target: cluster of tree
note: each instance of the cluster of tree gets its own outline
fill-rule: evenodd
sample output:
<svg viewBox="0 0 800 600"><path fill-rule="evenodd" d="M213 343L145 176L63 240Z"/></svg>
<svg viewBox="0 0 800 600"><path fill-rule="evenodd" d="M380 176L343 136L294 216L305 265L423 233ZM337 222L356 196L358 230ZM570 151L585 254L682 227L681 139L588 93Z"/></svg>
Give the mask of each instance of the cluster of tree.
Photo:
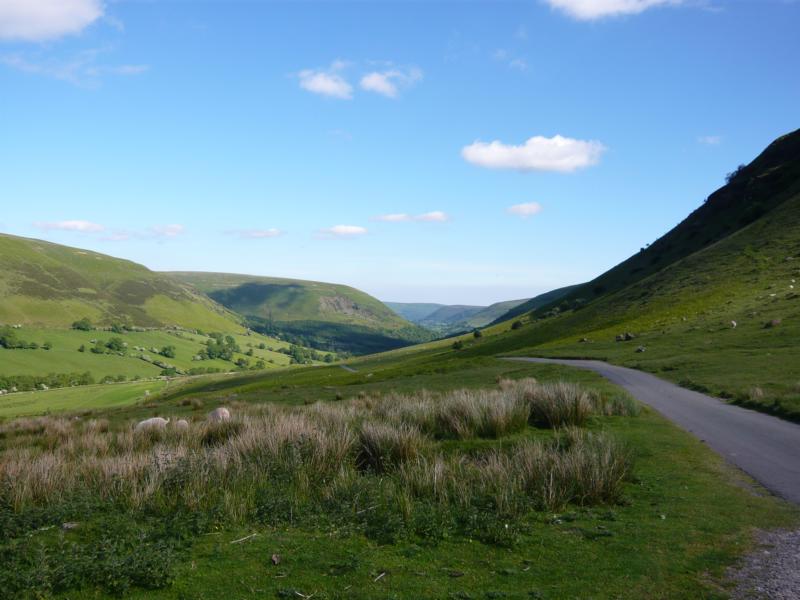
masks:
<svg viewBox="0 0 800 600"><path fill-rule="evenodd" d="M89 319L84 317L84 318L78 320L72 323L72 328L76 330L85 331L90 331L94 329L93 325Z"/></svg>
<svg viewBox="0 0 800 600"><path fill-rule="evenodd" d="M199 375L206 374L219 373L223 371L218 368L210 367L195 367L186 371L186 374L191 375Z"/></svg>
<svg viewBox="0 0 800 600"><path fill-rule="evenodd" d="M161 348L159 352L160 355L167 358L175 358L176 354L176 350L175 346L168 345Z"/></svg>
<svg viewBox="0 0 800 600"><path fill-rule="evenodd" d="M99 382L103 384L112 383L117 383L124 382L128 380L127 376L123 374L114 376L112 375L107 375L103 377ZM131 379L131 381L136 381L140 379L140 375L134 375Z"/></svg>
<svg viewBox="0 0 800 600"><path fill-rule="evenodd" d="M240 352L240 348L233 337L229 335L225 336L220 333L209 333L210 338L206 343L206 347L201 350L198 355L203 359L219 359L228 361L232 361L234 353Z"/></svg>
<svg viewBox="0 0 800 600"><path fill-rule="evenodd" d="M43 389L67 387L82 385L88 385L96 382L89 371L82 373L53 373L45 375L0 375L0 389L8 391L29 391L39 389Z"/></svg>
<svg viewBox="0 0 800 600"><path fill-rule="evenodd" d="M108 354L112 353L123 354L127 352L127 344L120 337L112 337L107 341L97 340L91 348L90 351L95 354ZM78 352L85 352L86 348L83 344L78 348Z"/></svg>
<svg viewBox="0 0 800 600"><path fill-rule="evenodd" d="M0 347L7 349L33 349L33 350L41 348L45 350L50 350L53 345L49 342L45 342L41 345L36 342L28 342L19 338L16 331L11 327L5 326L0 329Z"/></svg>
<svg viewBox="0 0 800 600"><path fill-rule="evenodd" d="M291 357L290 364L309 364L315 361L322 361L330 364L334 359L332 354L328 353L323 355L323 354L313 349L292 344L289 348L281 348L278 351Z"/></svg>

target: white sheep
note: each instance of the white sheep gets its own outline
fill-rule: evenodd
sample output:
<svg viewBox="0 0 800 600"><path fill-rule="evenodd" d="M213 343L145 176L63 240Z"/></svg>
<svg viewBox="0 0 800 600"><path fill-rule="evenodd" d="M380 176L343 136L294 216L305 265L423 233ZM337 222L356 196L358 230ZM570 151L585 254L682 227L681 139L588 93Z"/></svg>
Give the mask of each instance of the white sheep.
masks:
<svg viewBox="0 0 800 600"><path fill-rule="evenodd" d="M189 423L187 420L183 419L178 419L174 424L174 428L178 431L184 432L189 430Z"/></svg>
<svg viewBox="0 0 800 600"><path fill-rule="evenodd" d="M731 326L734 330L737 326L737 322L734 320L733 320L729 323L731 323Z"/></svg>
<svg viewBox="0 0 800 600"><path fill-rule="evenodd" d="M231 417L230 412L226 407L220 407L208 413L207 417L210 422L221 422L230 420Z"/></svg>
<svg viewBox="0 0 800 600"><path fill-rule="evenodd" d="M161 430L165 429L170 420L171 419L165 419L161 417L153 417L140 422L135 426L135 431L138 432L153 429Z"/></svg>

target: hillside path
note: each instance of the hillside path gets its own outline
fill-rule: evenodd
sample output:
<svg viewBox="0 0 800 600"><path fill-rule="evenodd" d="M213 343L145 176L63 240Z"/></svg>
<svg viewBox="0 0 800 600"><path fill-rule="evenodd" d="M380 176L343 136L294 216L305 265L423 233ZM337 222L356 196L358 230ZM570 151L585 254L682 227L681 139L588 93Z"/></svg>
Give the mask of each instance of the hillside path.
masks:
<svg viewBox="0 0 800 600"><path fill-rule="evenodd" d="M549 364L559 364L592 370L624 388L640 401L650 406L667 418L684 428L777 495L796 504L800 504L800 426L769 415L726 403L712 397L683 388L647 373L594 360L579 360L512 357L504 359Z"/></svg>

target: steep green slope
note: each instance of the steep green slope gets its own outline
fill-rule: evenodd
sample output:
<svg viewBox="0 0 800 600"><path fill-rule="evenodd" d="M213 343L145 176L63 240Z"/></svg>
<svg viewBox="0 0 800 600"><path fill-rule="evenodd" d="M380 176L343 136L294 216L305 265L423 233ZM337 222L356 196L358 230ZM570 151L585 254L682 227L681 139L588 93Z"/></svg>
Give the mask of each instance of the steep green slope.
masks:
<svg viewBox="0 0 800 600"><path fill-rule="evenodd" d="M509 306L507 310L502 314L498 314L488 323L497 323L515 318L520 315L536 310L541 307L551 304L565 297L582 286L580 285L574 285L556 289L539 295L526 301L521 301L513 306Z"/></svg>
<svg viewBox="0 0 800 600"><path fill-rule="evenodd" d="M800 419L800 278L800 144L793 145L797 156L785 155L782 165L760 163L763 171L751 165L740 172L736 186L725 191L726 201L736 215L763 211L756 219L716 242L618 290L603 295L586 306L545 317L532 314L529 325L490 340L482 347L481 352L514 352L534 355L597 357L655 372L689 386L795 419ZM627 342L615 342L617 334L629 331L635 338ZM729 219L720 208L710 229ZM671 232L661 239L677 239L678 233ZM497 331L508 329L508 322L495 326ZM707 235L704 228L698 230L701 236ZM735 189L742 197L732 196ZM685 222L678 227L685 232Z"/></svg>
<svg viewBox="0 0 800 600"><path fill-rule="evenodd" d="M403 319L374 297L348 286L310 281L233 274L182 272L165 274L176 280L193 286L224 306L245 316L251 328L264 333L289 336L304 344L322 348L360 353L374 352L395 348L430 339L431 335L426 330Z"/></svg>
<svg viewBox="0 0 800 600"><path fill-rule="evenodd" d="M650 245L610 270L559 299L539 308L543 312L555 306L577 306L614 292L643 279L692 254L710 246L752 223L800 191L800 129L777 139L747 166L741 166L730 175L727 184L709 196L705 202L676 227ZM525 308L523 313L533 309Z"/></svg>
<svg viewBox="0 0 800 600"><path fill-rule="evenodd" d="M158 327L176 325L187 328L234 332L244 331L238 318L229 311L188 287L136 263L89 251L32 239L0 234L0 323L35 325L50 327L67 327L73 322L84 317L101 326L116 322L143 327Z"/></svg>
<svg viewBox="0 0 800 600"><path fill-rule="evenodd" d="M455 325L463 323L476 314L482 311L485 307L481 306L467 305L445 305L426 317L419 323L433 325Z"/></svg>
<svg viewBox="0 0 800 600"><path fill-rule="evenodd" d="M498 302L488 306L466 319L466 324L472 328L479 328L487 325L506 314L511 310L529 301L528 299L513 300Z"/></svg>

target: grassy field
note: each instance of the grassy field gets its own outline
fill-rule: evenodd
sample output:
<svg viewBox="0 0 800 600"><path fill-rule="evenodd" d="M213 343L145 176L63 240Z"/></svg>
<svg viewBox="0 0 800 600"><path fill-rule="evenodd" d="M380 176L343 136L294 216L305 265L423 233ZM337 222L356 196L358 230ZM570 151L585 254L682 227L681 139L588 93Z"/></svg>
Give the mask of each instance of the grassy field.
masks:
<svg viewBox="0 0 800 600"><path fill-rule="evenodd" d="M162 380L150 380L138 382L105 384L31 392L22 392L0 397L0 420L6 418L62 412L77 412L108 409L145 401L149 394L155 394L167 388L170 383Z"/></svg>
<svg viewBox="0 0 800 600"><path fill-rule="evenodd" d="M308 488L296 476L270 486L265 500L253 500L254 513L238 508L245 492L223 493L234 479L218 476L219 488L190 513L171 504L165 520L158 503L132 510L110 500L99 510L88 497L80 503L67 502L41 510L6 513L5 558L14 563L15 583L37 587L56 580L71 587L64 597L104 597L114 589L141 598L307 597L330 598L562 598L571 597L628 598L725 597L724 570L751 545L752 529L797 525L799 515L793 508L769 496L699 442L646 409L636 416L591 415L582 430L614 438L631 452L632 468L615 500L569 501L562 505L505 514L474 498L477 521L464 518L462 509L439 510L415 495L411 512L404 518L391 484L397 474L391 469L379 480L365 472L357 480L360 500L321 509L313 499L334 480L322 475ZM361 416L386 403L399 408L409 401L390 394L445 393L456 388L497 389L497 380L535 378L541 382L571 380L592 391L595 398L614 398L620 391L595 374L559 366L514 364L436 347L423 352L374 357L352 363L359 371L352 373L335 366L303 368L185 383L181 388L152 395L146 406L140 403L93 413L108 420L108 435L122 435L128 423L152 415L187 417L200 436L204 412L217 405L229 406L236 417L262 410L319 410L307 405L321 401L336 412L355 402ZM429 453L481 462L490 452L511 453L526 443L543 443L560 435L544 425L529 426L494 437L431 438ZM28 442L22 433L0 436L3 452L16 452ZM75 571L75 584L59 579L60 566L68 556ZM28 581L21 562L37 555L37 579ZM68 521L80 523L75 529L46 528ZM190 480L180 479L182 489L191 489Z"/></svg>
<svg viewBox="0 0 800 600"><path fill-rule="evenodd" d="M162 369L137 357L144 354L185 371L195 368L206 368L227 371L236 369L235 362L239 359L247 359L252 366L259 360L263 360L266 368L286 366L290 363L290 356L277 350L290 347L288 343L274 338L254 333L250 335L232 334L241 351L234 354L232 361L213 359L199 361L193 360L210 338L204 335L174 330L135 331L116 334L110 331L83 331L68 329L47 329L32 327L23 327L15 331L19 338L29 342L34 341L41 345L48 341L52 346L51 350L0 349L0 375L30 375L90 371L97 381L105 376L150 377L158 375ZM93 340L108 341L113 337L118 337L128 344L124 357L114 354L94 354L90 350L94 345ZM161 357L157 352L166 346L175 347L175 357ZM86 349L83 353L77 350L82 346ZM246 355L247 351L252 351L252 356ZM258 348L263 342L265 349ZM146 349L140 352L136 347Z"/></svg>

